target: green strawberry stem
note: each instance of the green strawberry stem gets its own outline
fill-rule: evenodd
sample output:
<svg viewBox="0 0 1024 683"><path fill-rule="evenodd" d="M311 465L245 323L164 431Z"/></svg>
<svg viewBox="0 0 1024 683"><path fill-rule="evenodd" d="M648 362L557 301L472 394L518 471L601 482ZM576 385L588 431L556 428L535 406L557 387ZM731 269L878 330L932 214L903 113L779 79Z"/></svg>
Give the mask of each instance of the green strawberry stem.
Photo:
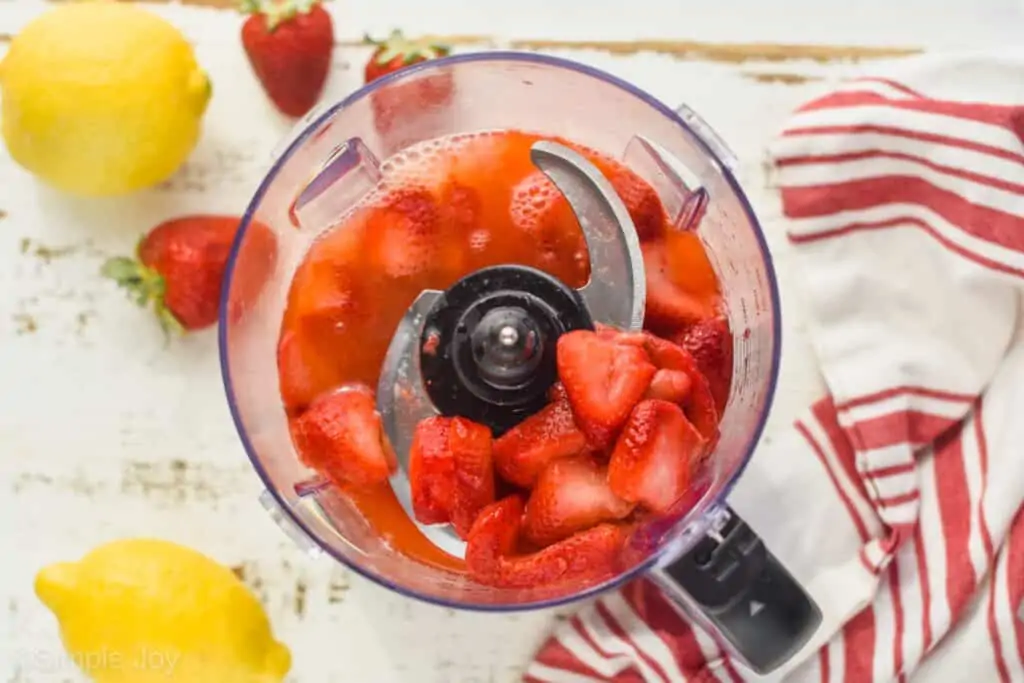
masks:
<svg viewBox="0 0 1024 683"><path fill-rule="evenodd" d="M402 57L403 64L407 65L418 59L430 60L450 55L450 47L439 43L431 43L427 41L407 39L399 29L394 29L385 40L375 40L368 34L364 34L363 43L383 49L375 57L375 62L380 65L387 64L397 57Z"/></svg>
<svg viewBox="0 0 1024 683"><path fill-rule="evenodd" d="M185 328L165 304L164 297L166 286L163 276L135 259L124 257L114 257L107 260L100 269L102 275L115 281L119 286L127 291L131 299L139 306L146 307L152 304L163 331L168 336L185 333Z"/></svg>
<svg viewBox="0 0 1024 683"><path fill-rule="evenodd" d="M318 4L324 0L241 0L240 8L243 13L250 14L263 14L266 18L267 30L272 31L281 24L295 17L299 14L307 14Z"/></svg>

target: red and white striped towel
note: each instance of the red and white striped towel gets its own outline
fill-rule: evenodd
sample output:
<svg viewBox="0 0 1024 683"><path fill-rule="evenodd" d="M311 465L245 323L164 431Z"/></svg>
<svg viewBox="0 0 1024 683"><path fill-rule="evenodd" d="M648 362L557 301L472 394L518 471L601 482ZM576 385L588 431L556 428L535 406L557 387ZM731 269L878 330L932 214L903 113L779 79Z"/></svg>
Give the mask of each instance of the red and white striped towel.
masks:
<svg viewBox="0 0 1024 683"><path fill-rule="evenodd" d="M810 339L818 358L824 394L786 434L760 449L730 501L818 601L825 619L817 638L771 679L797 683L984 682L1024 681L1024 343L1018 339L1018 309L1024 282L1024 58L968 57L910 62L890 78L853 81L800 109L770 149L795 259L802 272ZM559 625L527 669L526 680L580 683L593 680L732 683L760 679L724 655L713 639L679 612L649 580L641 579L596 601Z"/></svg>

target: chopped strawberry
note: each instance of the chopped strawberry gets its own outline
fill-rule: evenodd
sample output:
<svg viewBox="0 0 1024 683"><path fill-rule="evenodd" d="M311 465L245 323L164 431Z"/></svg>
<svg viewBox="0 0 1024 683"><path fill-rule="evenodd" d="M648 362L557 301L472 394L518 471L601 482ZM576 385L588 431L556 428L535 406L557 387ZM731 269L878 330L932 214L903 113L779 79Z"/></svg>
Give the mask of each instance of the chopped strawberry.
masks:
<svg viewBox="0 0 1024 683"><path fill-rule="evenodd" d="M612 171L609 178L614 188L623 201L633 221L638 236L641 241L648 241L658 239L664 232L666 217L661 201L654 189L644 180L631 170L617 163L617 167Z"/></svg>
<svg viewBox="0 0 1024 683"><path fill-rule="evenodd" d="M523 502L519 496L510 496L483 509L470 532L466 552L466 563L471 577L482 584L500 587L519 588L532 588L571 583L575 586L608 579L621 570L620 557L628 532L625 528L610 524L603 524L581 532L532 554L526 555L515 555L522 526Z"/></svg>
<svg viewBox="0 0 1024 683"><path fill-rule="evenodd" d="M559 459L549 463L538 478L527 503L524 521L524 533L527 540L539 546L547 546L600 523L622 519L630 514L634 505L621 499L610 490L607 480L607 468L600 465L588 456Z"/></svg>
<svg viewBox="0 0 1024 683"><path fill-rule="evenodd" d="M374 296L376 283L368 279L360 266L370 245L368 227L360 221L342 230L329 231L314 241L306 257L296 270L289 295L288 319L300 324L316 337L326 337L324 347L333 343L333 332L339 328L349 330L375 326L379 306Z"/></svg>
<svg viewBox="0 0 1024 683"><path fill-rule="evenodd" d="M702 301L716 301L720 294L717 275L698 232L673 229L665 232L665 257L668 271L673 282L679 287L691 295Z"/></svg>
<svg viewBox="0 0 1024 683"><path fill-rule="evenodd" d="M698 367L707 379L719 414L723 411L729 395L733 369L733 340L728 324L721 316L703 320L686 328L674 338L675 343L688 351L693 357Z"/></svg>
<svg viewBox="0 0 1024 683"><path fill-rule="evenodd" d="M282 399L289 413L295 415L301 414L317 396L331 388L337 379L337 374L330 358L319 355L311 345L308 338L296 330L285 330L280 339L277 351L277 359L280 387Z"/></svg>
<svg viewBox="0 0 1024 683"><path fill-rule="evenodd" d="M472 576L482 583L493 584L499 580L502 568L503 560L513 555L516 551L521 530L524 502L520 496L511 495L483 509L474 523L469 533L465 556L467 567Z"/></svg>
<svg viewBox="0 0 1024 683"><path fill-rule="evenodd" d="M389 194L379 206L373 207L370 221L372 227L373 256L384 272L391 277L406 277L420 273L430 267L438 246L440 212L436 201L429 191L422 188L409 187L399 189Z"/></svg>
<svg viewBox="0 0 1024 683"><path fill-rule="evenodd" d="M461 537L465 538L481 510L495 501L495 487L492 451L492 434L487 427L460 417L454 417L449 428L449 445L453 455L455 476L455 497L452 512L452 524Z"/></svg>
<svg viewBox="0 0 1024 683"><path fill-rule="evenodd" d="M423 420L417 425L410 450L408 474L411 486L412 503L416 519L425 524L437 524L450 522L455 502L455 463L449 444L449 418L433 417Z"/></svg>
<svg viewBox="0 0 1024 683"><path fill-rule="evenodd" d="M614 327L599 323L595 323L595 333L602 339L610 341L621 345L634 346L645 348L647 335L643 332L626 332Z"/></svg>
<svg viewBox="0 0 1024 683"><path fill-rule="evenodd" d="M369 209L368 222L368 238L370 257L383 274L391 278L403 278L425 276L432 278L424 283L434 287L449 284L457 273L462 272L467 249L458 243L451 230L454 226L440 203L428 189L421 187L401 187L389 193L376 205Z"/></svg>
<svg viewBox="0 0 1024 683"><path fill-rule="evenodd" d="M566 398L555 396L547 406L511 429L494 442L494 458L498 472L506 481L527 488L531 487L540 473L549 462L558 458L584 453L588 449L586 437L576 426L570 404Z"/></svg>
<svg viewBox="0 0 1024 683"><path fill-rule="evenodd" d="M683 371L690 379L690 395L683 408L686 415L701 435L713 445L717 442L719 414L707 379L701 371L695 359L684 349L678 345L648 332L646 336L648 354L654 364L660 369Z"/></svg>
<svg viewBox="0 0 1024 683"><path fill-rule="evenodd" d="M623 549L629 533L626 527L605 523L580 532L531 554L515 557L503 562L499 585L506 587L528 588L532 587L570 585L575 589L610 579L623 569Z"/></svg>
<svg viewBox="0 0 1024 683"><path fill-rule="evenodd" d="M658 369L654 376L644 398L664 400L679 405L685 405L691 390L692 382L688 374L680 370Z"/></svg>
<svg viewBox="0 0 1024 683"><path fill-rule="evenodd" d="M610 445L632 409L643 395L656 371L643 349L633 345L618 344L590 331L576 330L561 336L557 343L557 364L559 377L566 390L577 425L587 437L591 446L601 450Z"/></svg>
<svg viewBox="0 0 1024 683"><path fill-rule="evenodd" d="M655 512L665 512L687 492L695 464L703 457L707 442L690 423L677 405L662 400L643 400L633 411L615 447L610 461L608 479L611 490L622 499L640 504Z"/></svg>
<svg viewBox="0 0 1024 683"><path fill-rule="evenodd" d="M415 517L423 524L451 523L460 535L465 537L481 509L495 500L495 487L492 459L492 438L488 428L463 418L434 417L425 419L417 425L410 453L409 474Z"/></svg>
<svg viewBox="0 0 1024 683"><path fill-rule="evenodd" d="M555 382L548 391L547 396L549 402L552 403L559 401L568 401L568 396L563 385L559 382Z"/></svg>
<svg viewBox="0 0 1024 683"><path fill-rule="evenodd" d="M646 272L646 290L645 325L658 332L673 331L684 325L698 321L708 316L710 312L707 306L697 298L675 284L670 275L664 242L659 240L641 245Z"/></svg>
<svg viewBox="0 0 1024 683"><path fill-rule="evenodd" d="M439 193L443 235L451 237L451 244L444 244L445 256L442 261L448 269L442 275L442 279L434 285L438 288L447 288L468 271L477 270L486 263L468 261L486 252L491 238L486 226L482 225L482 201L477 190L450 179L441 189Z"/></svg>
<svg viewBox="0 0 1024 683"><path fill-rule="evenodd" d="M584 236L577 220L561 191L541 171L534 171L513 187L509 213L512 223L532 245L532 264L570 283L585 282L589 267L589 254Z"/></svg>
<svg viewBox="0 0 1024 683"><path fill-rule="evenodd" d="M396 466L394 454L383 431L380 415L376 412L373 393L365 386L351 385L317 397L300 417L292 421L291 431L301 461L338 485L368 486L386 481Z"/></svg>

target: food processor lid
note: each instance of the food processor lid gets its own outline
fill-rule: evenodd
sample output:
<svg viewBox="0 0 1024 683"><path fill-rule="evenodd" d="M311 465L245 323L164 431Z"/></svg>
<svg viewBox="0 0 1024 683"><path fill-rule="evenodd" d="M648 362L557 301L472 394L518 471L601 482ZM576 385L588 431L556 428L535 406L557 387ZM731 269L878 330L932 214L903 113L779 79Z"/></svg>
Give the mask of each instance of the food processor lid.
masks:
<svg viewBox="0 0 1024 683"><path fill-rule="evenodd" d="M627 209L610 182L593 163L569 147L550 141L538 141L531 147L531 160L563 194L581 227L589 255L590 280L578 290L535 268L512 264L490 267L468 274L445 291L422 290L402 318L389 345L378 382L376 406L400 465L391 482L400 501L414 520L406 472L415 427L424 419L439 415L464 417L487 426L498 436L548 404L548 391L557 380L555 357L557 338L567 332L603 324L630 331L641 330L646 296L644 264L636 231ZM460 556L463 548L454 533L421 527L438 545Z"/></svg>

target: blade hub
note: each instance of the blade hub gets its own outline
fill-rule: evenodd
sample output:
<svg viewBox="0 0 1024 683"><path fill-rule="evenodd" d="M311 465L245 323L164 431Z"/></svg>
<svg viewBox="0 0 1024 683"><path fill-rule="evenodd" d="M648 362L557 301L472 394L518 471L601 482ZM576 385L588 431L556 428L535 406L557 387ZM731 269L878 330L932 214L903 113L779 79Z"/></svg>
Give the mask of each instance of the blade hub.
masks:
<svg viewBox="0 0 1024 683"><path fill-rule="evenodd" d="M593 329L593 322L578 293L546 273L529 267L508 265L489 268L468 275L438 297L427 314L420 342L420 367L427 395L441 414L462 416L488 425L497 433L501 433L545 405L547 392L557 377L555 352L558 336L575 329Z"/></svg>

